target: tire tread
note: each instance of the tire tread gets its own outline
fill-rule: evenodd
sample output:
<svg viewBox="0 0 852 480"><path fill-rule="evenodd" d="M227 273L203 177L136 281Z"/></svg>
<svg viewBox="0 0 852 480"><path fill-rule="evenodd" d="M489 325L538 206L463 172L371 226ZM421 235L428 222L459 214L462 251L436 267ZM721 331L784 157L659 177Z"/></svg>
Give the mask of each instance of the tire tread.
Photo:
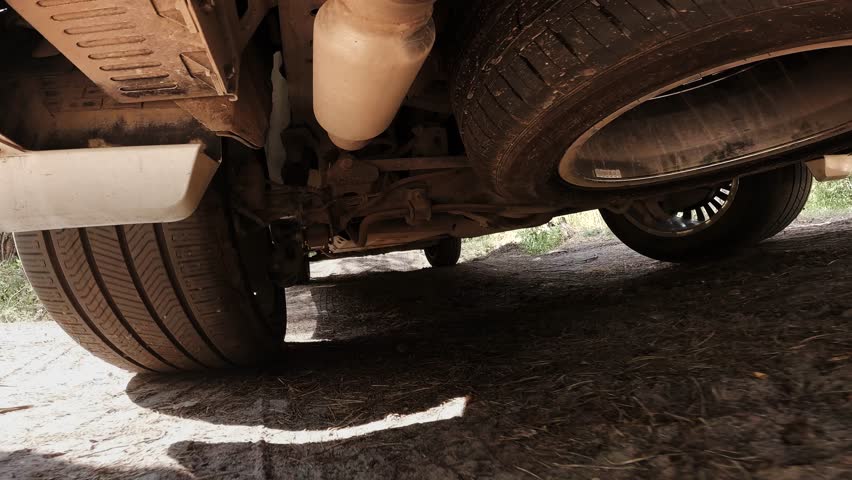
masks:
<svg viewBox="0 0 852 480"><path fill-rule="evenodd" d="M223 234L223 211L214 195L208 195L197 212L184 221L168 224L148 224L17 233L15 239L26 274L49 314L79 344L101 359L127 370L162 372L209 369L250 364L276 351L282 339L273 337L266 322L252 310L252 304L239 286L244 280L229 265L235 255L228 236Z"/></svg>
<svg viewBox="0 0 852 480"><path fill-rule="evenodd" d="M556 180L555 157L539 158L547 148L560 142L550 137L544 119L554 119L550 112L569 104L574 110L583 109L576 96L602 74L669 42L674 42L699 30L718 27L747 15L766 14L812 3L808 0L545 0L530 2L502 1L476 3L471 22L464 27L475 31L467 43L467 52L456 64L452 96L460 131L473 165L497 193L508 198L533 200L558 195L549 182ZM483 113L494 128L483 128ZM585 112L577 110L576 115L582 119Z"/></svg>

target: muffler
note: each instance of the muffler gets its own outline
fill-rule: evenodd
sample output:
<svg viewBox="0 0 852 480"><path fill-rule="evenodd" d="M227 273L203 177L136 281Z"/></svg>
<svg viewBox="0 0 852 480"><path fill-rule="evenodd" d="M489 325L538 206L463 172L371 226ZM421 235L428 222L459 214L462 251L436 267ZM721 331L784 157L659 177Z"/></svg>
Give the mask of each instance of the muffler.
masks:
<svg viewBox="0 0 852 480"><path fill-rule="evenodd" d="M435 30L432 14L434 0L329 0L320 9L315 20L313 53L314 111L319 124L327 131L332 142L344 150L359 150L389 127L434 44Z"/></svg>

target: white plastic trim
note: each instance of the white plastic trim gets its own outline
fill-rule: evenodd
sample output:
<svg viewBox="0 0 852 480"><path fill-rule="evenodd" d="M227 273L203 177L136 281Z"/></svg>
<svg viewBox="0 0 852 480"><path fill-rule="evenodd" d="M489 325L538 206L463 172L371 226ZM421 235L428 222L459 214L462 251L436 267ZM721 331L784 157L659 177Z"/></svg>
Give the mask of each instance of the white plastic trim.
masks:
<svg viewBox="0 0 852 480"><path fill-rule="evenodd" d="M0 231L10 232L139 223L171 222L185 219L194 212L220 164L203 153L201 145L190 144L20 152L5 150L0 155Z"/></svg>

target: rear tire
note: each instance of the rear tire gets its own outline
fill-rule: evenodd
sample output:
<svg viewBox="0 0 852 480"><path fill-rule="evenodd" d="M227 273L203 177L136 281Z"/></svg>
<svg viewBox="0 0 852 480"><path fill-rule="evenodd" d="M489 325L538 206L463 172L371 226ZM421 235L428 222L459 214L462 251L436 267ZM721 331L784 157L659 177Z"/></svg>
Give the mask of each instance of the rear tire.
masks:
<svg viewBox="0 0 852 480"><path fill-rule="evenodd" d="M812 185L812 176L803 162L756 175L741 178L730 205L715 222L696 232L673 235L654 234L638 226L635 217L631 219L630 214L621 214L601 209L601 215L613 233L626 245L640 254L659 260L673 262L688 262L717 257L731 253L739 248L756 244L781 232L798 217L807 202Z"/></svg>
<svg viewBox="0 0 852 480"><path fill-rule="evenodd" d="M36 292L53 319L79 344L101 359L127 370L165 372L211 369L255 364L278 351L283 340L285 319L283 291L266 281L268 275L255 267L266 263L249 257L248 252L258 253L258 246L266 243L263 238L249 238L235 234L224 195L211 186L198 210L188 219L174 223L115 226L19 233L14 236L25 271Z"/></svg>
<svg viewBox="0 0 852 480"><path fill-rule="evenodd" d="M461 45L447 41L448 57L456 56L453 78L452 101L469 159L497 193L517 201L562 200L571 192L556 168L568 147L610 115L663 88L713 68L772 53L835 41L849 42L852 37L852 2L837 0L750 0L705 0L698 2L687 0L545 0L530 2L511 0L470 0L462 13L456 14Z"/></svg>
<svg viewBox="0 0 852 480"><path fill-rule="evenodd" d="M460 259L462 242L460 238L446 238L441 240L436 244L423 250L428 262L434 267L447 267L456 265Z"/></svg>

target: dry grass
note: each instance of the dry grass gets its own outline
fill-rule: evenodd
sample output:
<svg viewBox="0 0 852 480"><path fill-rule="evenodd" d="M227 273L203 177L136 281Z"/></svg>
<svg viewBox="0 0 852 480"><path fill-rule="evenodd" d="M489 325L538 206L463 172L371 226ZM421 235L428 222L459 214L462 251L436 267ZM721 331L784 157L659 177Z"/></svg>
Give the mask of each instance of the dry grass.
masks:
<svg viewBox="0 0 852 480"><path fill-rule="evenodd" d="M815 182L807 205L803 213L808 216L817 216L821 214L831 214L839 212L849 211L852 207L852 178L838 181L821 183L822 182Z"/></svg>
<svg viewBox="0 0 852 480"><path fill-rule="evenodd" d="M539 255L558 250L562 250L581 243L613 238L608 228L597 211L589 211L555 218L546 224L538 227L469 239L464 242L463 261L481 258L506 245L515 244L523 251L531 255ZM808 202L802 214L802 219L811 220L832 217L842 217L852 212L852 179L821 183L815 182Z"/></svg>
<svg viewBox="0 0 852 480"><path fill-rule="evenodd" d="M35 321L45 319L45 312L34 291L23 271L20 260L16 258L0 261L0 322L5 323L20 321Z"/></svg>
<svg viewBox="0 0 852 480"><path fill-rule="evenodd" d="M539 255L556 250L567 248L572 245L612 238L608 228L597 211L589 211L555 218L546 224L538 227L491 235L465 240L462 261L484 257L502 246L513 244L518 245L522 251L531 255Z"/></svg>

